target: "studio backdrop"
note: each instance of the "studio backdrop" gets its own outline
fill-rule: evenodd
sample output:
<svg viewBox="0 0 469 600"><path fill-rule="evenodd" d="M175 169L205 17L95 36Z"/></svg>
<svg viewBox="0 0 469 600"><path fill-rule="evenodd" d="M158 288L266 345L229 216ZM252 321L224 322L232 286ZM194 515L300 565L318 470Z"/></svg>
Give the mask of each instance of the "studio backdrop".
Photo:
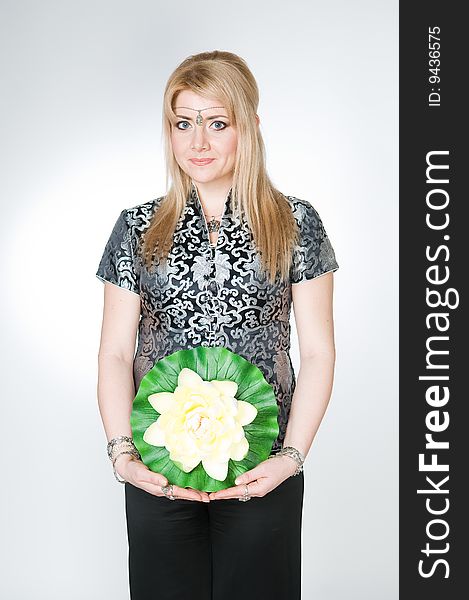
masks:
<svg viewBox="0 0 469 600"><path fill-rule="evenodd" d="M271 179L281 192L309 201L320 214L341 266L334 276L335 337L337 354L335 382L330 405L306 460L303 529L303 597L307 600L396 600L398 583L397 284L398 3L393 0L237 1L212 3L105 0L58 1L4 0L1 4L1 82L2 300L3 431L1 515L2 542L0 597L10 600L127 600L127 549L123 488L114 478L106 452L106 440L97 405L97 360L103 300L103 284L94 276L103 248L120 211L166 193L161 127L162 97L167 77L186 56L207 50L228 50L244 57L260 85L260 124L267 150L267 166ZM298 374L299 356L292 312L292 358Z"/></svg>

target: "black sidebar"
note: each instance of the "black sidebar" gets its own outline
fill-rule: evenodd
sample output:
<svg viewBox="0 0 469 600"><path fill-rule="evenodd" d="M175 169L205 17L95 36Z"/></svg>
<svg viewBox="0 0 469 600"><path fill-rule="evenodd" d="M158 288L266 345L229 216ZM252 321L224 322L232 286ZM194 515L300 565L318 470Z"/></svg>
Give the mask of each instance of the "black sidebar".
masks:
<svg viewBox="0 0 469 600"><path fill-rule="evenodd" d="M469 202L466 186L469 172L467 144L468 102L466 97L469 53L467 23L462 14L464 3L427 1L423 2L400 2L400 108L400 406L400 599L405 600L457 600L468 597L469 561L467 516L469 502L463 491L469 480L469 422L467 417L469 372L469 330L463 326L467 313L467 293L469 228L466 215Z"/></svg>

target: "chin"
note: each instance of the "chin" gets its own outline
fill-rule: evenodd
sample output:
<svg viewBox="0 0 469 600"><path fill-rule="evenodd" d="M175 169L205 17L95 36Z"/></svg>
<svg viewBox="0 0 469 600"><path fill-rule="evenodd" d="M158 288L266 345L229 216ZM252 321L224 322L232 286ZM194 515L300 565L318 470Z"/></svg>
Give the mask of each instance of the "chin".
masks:
<svg viewBox="0 0 469 600"><path fill-rule="evenodd" d="M196 182L205 183L209 183L213 181L216 181L223 178L225 176L223 175L215 175L207 173L206 174L202 173L196 173L193 172L189 173L190 177Z"/></svg>

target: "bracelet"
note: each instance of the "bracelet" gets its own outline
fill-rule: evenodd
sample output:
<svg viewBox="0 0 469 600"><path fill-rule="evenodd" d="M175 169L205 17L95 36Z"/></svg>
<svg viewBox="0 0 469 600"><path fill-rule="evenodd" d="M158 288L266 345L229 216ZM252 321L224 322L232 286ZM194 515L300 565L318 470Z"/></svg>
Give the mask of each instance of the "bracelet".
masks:
<svg viewBox="0 0 469 600"><path fill-rule="evenodd" d="M125 483L125 479L119 479L118 475L115 468L115 463L118 456L122 454L129 454L133 456L138 460L141 460L141 456L134 444L132 437L123 435L110 440L107 445L107 454L112 463L114 476L119 483Z"/></svg>
<svg viewBox="0 0 469 600"><path fill-rule="evenodd" d="M138 451L133 441L132 437L127 436L123 435L112 439L108 442L107 447L107 453L110 460L112 461L118 453L121 448L130 449L134 448L137 453Z"/></svg>
<svg viewBox="0 0 469 600"><path fill-rule="evenodd" d="M299 475L303 470L303 466L305 458L301 452L295 448L290 446L287 446L282 448L279 452L268 457L270 458L274 458L278 456L283 456L285 455L290 457L296 462L297 466L296 470L293 476Z"/></svg>

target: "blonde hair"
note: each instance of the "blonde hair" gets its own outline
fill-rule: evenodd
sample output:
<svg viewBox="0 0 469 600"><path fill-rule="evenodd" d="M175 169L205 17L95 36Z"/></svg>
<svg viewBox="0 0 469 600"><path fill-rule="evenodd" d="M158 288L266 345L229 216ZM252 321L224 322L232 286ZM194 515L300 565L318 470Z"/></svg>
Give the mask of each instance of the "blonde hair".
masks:
<svg viewBox="0 0 469 600"><path fill-rule="evenodd" d="M247 220L256 247L259 252L261 266L273 284L278 273L282 279L288 278L294 245L298 242L298 229L288 200L273 186L266 171L264 143L256 119L259 97L258 85L245 61L233 53L222 51L212 51L193 55L184 60L170 76L165 89L163 103L163 129L166 163L166 188L170 179L171 185L154 216L144 236L142 252L147 267L151 268L154 258L165 261L173 243L173 235L191 189L191 179L179 166L172 151L171 138L172 122L175 118L173 107L178 93L184 90L191 90L199 95L219 99L227 110L230 121L236 129L238 139L231 196L234 213Z"/></svg>

